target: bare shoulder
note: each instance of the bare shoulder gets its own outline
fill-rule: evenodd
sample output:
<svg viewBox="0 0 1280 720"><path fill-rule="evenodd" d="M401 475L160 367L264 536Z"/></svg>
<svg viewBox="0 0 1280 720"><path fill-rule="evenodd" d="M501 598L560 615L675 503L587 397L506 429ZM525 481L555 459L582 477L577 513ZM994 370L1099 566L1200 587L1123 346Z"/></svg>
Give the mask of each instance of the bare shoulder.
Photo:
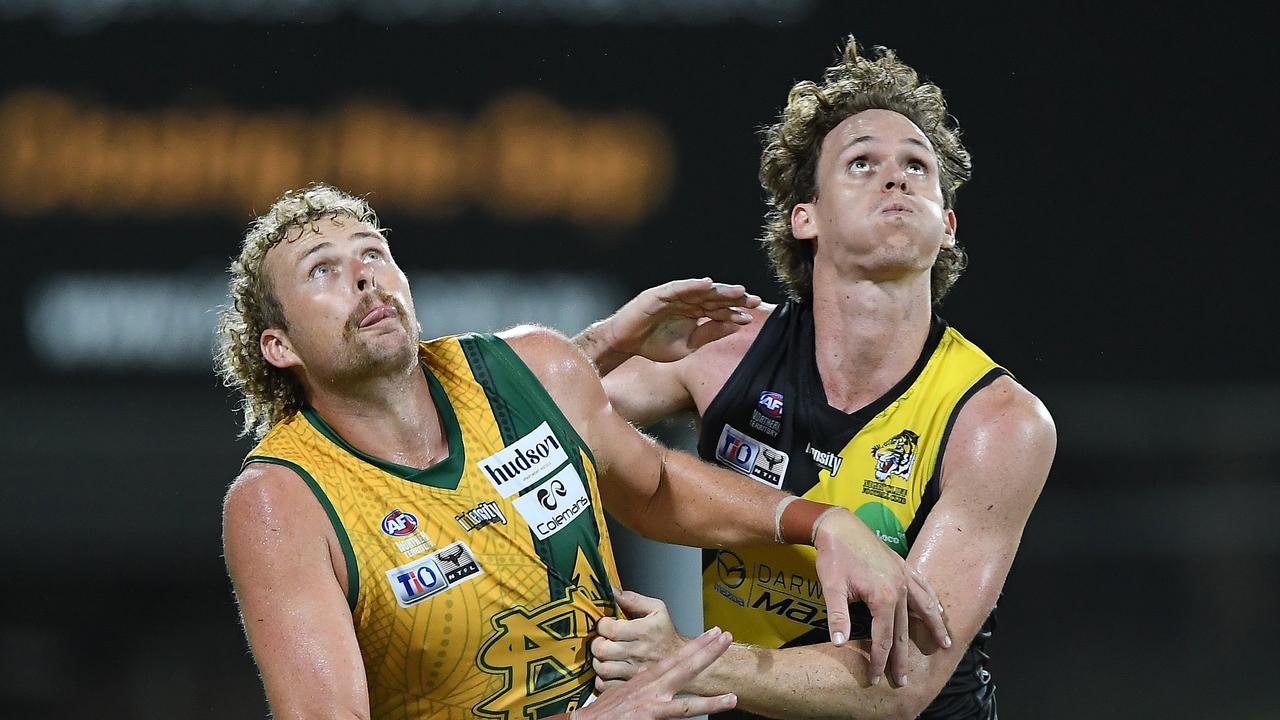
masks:
<svg viewBox="0 0 1280 720"><path fill-rule="evenodd" d="M497 333L525 363L548 389L565 381L580 382L584 373L596 378L595 370L586 355L565 336L552 328L530 324L516 326Z"/></svg>
<svg viewBox="0 0 1280 720"><path fill-rule="evenodd" d="M724 337L707 344L676 363L676 369L683 385L688 391L701 415L730 377L757 338L765 323L777 306L768 303L747 311L753 316L753 322Z"/></svg>
<svg viewBox="0 0 1280 720"><path fill-rule="evenodd" d="M295 504L301 499L308 499L310 494L303 481L296 472L286 467L272 463L256 462L247 465L231 484L224 499L224 516L250 516L264 514L273 514L277 511L286 509Z"/></svg>
<svg viewBox="0 0 1280 720"><path fill-rule="evenodd" d="M978 477L989 478L993 481L1025 483L1037 493L1043 484L1056 449L1056 429L1051 415L1041 400L1012 378L1005 375L978 392L961 409L947 444L944 469L944 484L948 467L986 468L987 472L975 473Z"/></svg>
<svg viewBox="0 0 1280 720"><path fill-rule="evenodd" d="M223 514L224 545L231 563L234 555L245 553L253 554L273 549L283 542L292 541L325 540L333 531L325 512L303 480L294 470L277 464L256 462L246 466L230 486L224 499Z"/></svg>
<svg viewBox="0 0 1280 720"><path fill-rule="evenodd" d="M741 357L754 342L758 336L765 323L777 306L772 304L762 304L761 306L746 310L754 318L751 323L724 337L709 343L690 354L689 358L700 364L713 363L728 357Z"/></svg>

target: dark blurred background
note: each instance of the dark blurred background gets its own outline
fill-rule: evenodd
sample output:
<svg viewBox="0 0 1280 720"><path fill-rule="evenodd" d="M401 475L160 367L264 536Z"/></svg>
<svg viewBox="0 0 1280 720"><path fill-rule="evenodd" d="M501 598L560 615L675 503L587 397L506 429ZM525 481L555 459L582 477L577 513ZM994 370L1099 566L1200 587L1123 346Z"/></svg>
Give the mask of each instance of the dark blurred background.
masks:
<svg viewBox="0 0 1280 720"><path fill-rule="evenodd" d="M1280 718L1275 651L1280 638L1280 534L1270 513L1280 504L1280 388L1274 327L1276 149L1271 109L1278 46L1271 25L1218 4L1085 7L1044 3L981 8L788 0L365 0L7 0L0 3L0 237L11 276L0 287L7 350L0 359L3 473L0 489L0 717L205 718L266 717L220 557L220 499L250 443L237 437L239 416L210 370L212 310L225 297L224 269L251 218L286 188L321 178L370 196L410 277L427 333L496 328L528 318L574 333L643 288L676 277L711 275L781 299L755 238L763 215L757 130L775 119L793 81L819 77L848 33L898 53L946 91L974 159L974 181L958 196L959 236L972 265L940 312L1045 400L1059 424L1059 454L1005 589L993 651L1003 714L1011 718ZM622 540L624 579L643 589L692 583L688 554L668 557ZM672 442L688 441L679 424L663 428Z"/></svg>

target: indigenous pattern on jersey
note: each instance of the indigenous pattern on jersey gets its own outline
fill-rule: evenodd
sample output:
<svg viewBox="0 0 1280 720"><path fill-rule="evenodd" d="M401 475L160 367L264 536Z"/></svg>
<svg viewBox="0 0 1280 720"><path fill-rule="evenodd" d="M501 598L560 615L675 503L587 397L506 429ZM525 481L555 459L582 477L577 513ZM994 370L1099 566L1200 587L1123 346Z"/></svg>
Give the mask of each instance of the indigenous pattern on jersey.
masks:
<svg viewBox="0 0 1280 720"><path fill-rule="evenodd" d="M611 587L617 575L596 483L596 465L590 451L532 373L504 341L491 335L468 335L421 343L420 358L448 443L449 457L424 471L374 458L349 445L310 407L274 427L245 461L278 464L295 470L310 487L330 517L346 559L349 601L368 679L372 717L388 720L473 717L531 720L569 711L590 697L594 678L587 647L600 617L616 615Z"/></svg>
<svg viewBox="0 0 1280 720"><path fill-rule="evenodd" d="M969 397L1007 372L936 316L920 356L906 376L874 403L849 414L828 405L817 367L812 309L808 304L790 302L775 308L744 358L705 412L698 441L701 456L761 482L811 500L848 507L904 558L938 496L942 454L957 414ZM703 593L705 624L731 630L738 641L774 648L827 642L826 610L815 570L815 549L801 546L753 546L704 553ZM940 696L921 718L985 718L994 712L994 696L982 649L995 621L990 617ZM860 603L852 609L852 638L869 637L870 613Z"/></svg>

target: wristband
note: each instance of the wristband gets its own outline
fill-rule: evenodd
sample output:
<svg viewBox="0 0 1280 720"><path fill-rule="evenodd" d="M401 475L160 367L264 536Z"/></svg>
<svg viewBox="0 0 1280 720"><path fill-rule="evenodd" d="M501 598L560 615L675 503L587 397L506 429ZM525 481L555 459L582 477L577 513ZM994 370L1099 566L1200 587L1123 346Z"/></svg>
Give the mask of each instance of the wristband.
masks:
<svg viewBox="0 0 1280 720"><path fill-rule="evenodd" d="M812 545L816 537L817 522L827 513L840 507L823 503L819 503L795 497L796 502L789 502L779 514L778 537L780 542L801 545Z"/></svg>
<svg viewBox="0 0 1280 720"><path fill-rule="evenodd" d="M775 542L780 543L784 542L782 533L781 520L783 513L786 507L793 502L800 499L795 496L789 495L780 499L775 508Z"/></svg>
<svg viewBox="0 0 1280 720"><path fill-rule="evenodd" d="M831 513L841 508L838 506L831 506L825 510L815 519L812 527L810 544L816 546L816 535L822 521Z"/></svg>

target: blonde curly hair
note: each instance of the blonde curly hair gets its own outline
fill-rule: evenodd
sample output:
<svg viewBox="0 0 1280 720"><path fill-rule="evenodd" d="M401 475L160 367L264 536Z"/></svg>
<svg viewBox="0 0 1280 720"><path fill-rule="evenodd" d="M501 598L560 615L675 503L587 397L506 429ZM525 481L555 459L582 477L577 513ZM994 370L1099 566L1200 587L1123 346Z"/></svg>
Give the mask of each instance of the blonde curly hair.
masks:
<svg viewBox="0 0 1280 720"><path fill-rule="evenodd" d="M220 309L216 331L218 343L215 355L215 369L226 387L234 388L241 396L240 408L244 414L241 436L252 435L258 441L275 425L298 411L304 403L303 388L294 374L269 364L260 351L260 336L266 328L289 329L283 310L262 267L268 251L286 239L292 231L317 230L317 223L323 219L336 220L345 216L377 227L377 217L365 199L351 195L329 185L315 183L304 188L285 192L266 212L251 223L245 236L239 257L230 263L229 304Z"/></svg>
<svg viewBox="0 0 1280 720"><path fill-rule="evenodd" d="M818 192L816 170L823 140L833 128L850 116L871 108L897 112L912 121L930 140L940 167L940 182L946 209L954 208L956 191L971 178L971 157L961 143L955 120L948 113L941 89L932 83L921 83L915 70L901 61L888 48L874 47L875 59L860 56L854 36L849 36L838 63L825 70L822 86L806 80L792 87L779 122L764 131L764 147L759 175L769 206L761 240L777 275L794 299L812 298L813 244L796 239L791 228L791 211L798 204L814 201ZM932 302L939 303L968 265L966 253L958 245L941 249L932 269L931 282Z"/></svg>

